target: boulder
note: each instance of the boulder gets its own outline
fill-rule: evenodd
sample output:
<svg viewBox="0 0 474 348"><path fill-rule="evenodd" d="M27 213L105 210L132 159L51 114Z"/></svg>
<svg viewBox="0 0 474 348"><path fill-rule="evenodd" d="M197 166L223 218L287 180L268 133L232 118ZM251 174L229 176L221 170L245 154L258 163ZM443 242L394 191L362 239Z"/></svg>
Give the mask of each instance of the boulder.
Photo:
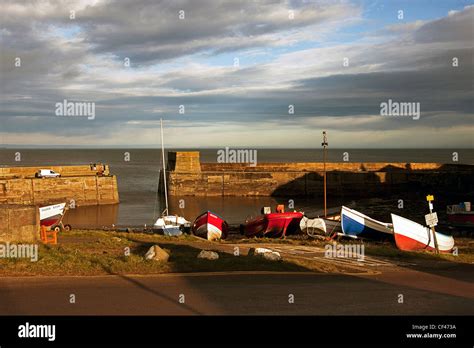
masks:
<svg viewBox="0 0 474 348"><path fill-rule="evenodd" d="M263 257L264 258L271 261L278 261L282 260L282 258L279 252L276 252L266 248L257 248L253 249L253 247L249 252L250 256L254 255Z"/></svg>
<svg viewBox="0 0 474 348"><path fill-rule="evenodd" d="M280 253L276 252L268 252L261 254L263 258L264 258L270 261L281 261L282 259Z"/></svg>
<svg viewBox="0 0 474 348"><path fill-rule="evenodd" d="M269 249L265 248L255 248L254 253L256 255L261 255L267 253L272 253L273 251Z"/></svg>
<svg viewBox="0 0 474 348"><path fill-rule="evenodd" d="M219 257L218 253L212 251L204 250L200 250L202 251L198 254L197 258L205 259L210 260L217 260Z"/></svg>
<svg viewBox="0 0 474 348"><path fill-rule="evenodd" d="M169 258L169 254L158 246L159 245L153 245L148 251L145 255L145 259L158 261L167 262Z"/></svg>

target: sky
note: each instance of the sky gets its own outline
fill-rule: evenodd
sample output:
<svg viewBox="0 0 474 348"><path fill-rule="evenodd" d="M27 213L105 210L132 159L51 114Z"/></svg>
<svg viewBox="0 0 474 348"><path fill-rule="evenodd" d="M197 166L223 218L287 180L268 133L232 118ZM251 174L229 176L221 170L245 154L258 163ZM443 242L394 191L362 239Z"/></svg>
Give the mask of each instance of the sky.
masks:
<svg viewBox="0 0 474 348"><path fill-rule="evenodd" d="M321 131L327 131L330 146L361 148L474 148L474 118L474 2L462 0L391 1L309 0L220 1L216 0L122 1L100 0L58 1L0 1L0 144L16 145L126 147L157 147L160 143L160 118L164 119L165 145L172 147L247 147L313 148L321 146ZM381 115L381 104L390 100L399 103L419 103L420 117ZM57 105L65 102L94 104L95 116L58 114Z"/></svg>

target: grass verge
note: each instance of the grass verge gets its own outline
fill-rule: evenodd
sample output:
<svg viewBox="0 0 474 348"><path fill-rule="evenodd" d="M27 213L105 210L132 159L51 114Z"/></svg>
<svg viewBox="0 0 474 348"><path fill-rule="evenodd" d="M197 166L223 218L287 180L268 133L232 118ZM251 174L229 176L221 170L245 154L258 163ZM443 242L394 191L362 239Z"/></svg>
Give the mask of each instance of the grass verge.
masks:
<svg viewBox="0 0 474 348"><path fill-rule="evenodd" d="M195 246L196 238L192 236L170 237L140 233L126 233L95 231L84 231L79 230L61 233L58 245L39 245L38 260L32 263L29 259L16 259L10 258L0 259L0 276L25 276L42 275L46 276L63 275L76 275L137 274L155 274L181 272L255 271L309 271L309 269L288 261L275 262L254 256L235 256L229 253L219 252L219 259L214 261L196 258L202 247L208 250L214 249L215 244L199 239L199 247ZM150 247L157 244L171 255L168 262L162 262L147 260L143 257Z"/></svg>

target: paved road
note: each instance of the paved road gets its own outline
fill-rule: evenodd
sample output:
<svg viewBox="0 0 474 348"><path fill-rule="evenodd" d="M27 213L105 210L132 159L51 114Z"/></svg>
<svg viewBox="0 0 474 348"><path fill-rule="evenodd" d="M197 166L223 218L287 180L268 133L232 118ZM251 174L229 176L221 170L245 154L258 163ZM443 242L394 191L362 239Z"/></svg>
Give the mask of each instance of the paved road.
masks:
<svg viewBox="0 0 474 348"><path fill-rule="evenodd" d="M456 273L450 272L435 274L408 268L397 268L385 270L379 274L366 275L302 274L286 274L240 273L220 275L214 274L133 276L64 277L0 278L0 314L111 315L177 315L200 314L306 314L310 315L409 314L474 314L474 288L472 280L472 267L456 268ZM75 305L69 302L71 293L75 295ZM294 295L294 303L289 303L289 294ZM180 293L184 295L184 303L179 302ZM403 303L398 303L399 295L403 295Z"/></svg>

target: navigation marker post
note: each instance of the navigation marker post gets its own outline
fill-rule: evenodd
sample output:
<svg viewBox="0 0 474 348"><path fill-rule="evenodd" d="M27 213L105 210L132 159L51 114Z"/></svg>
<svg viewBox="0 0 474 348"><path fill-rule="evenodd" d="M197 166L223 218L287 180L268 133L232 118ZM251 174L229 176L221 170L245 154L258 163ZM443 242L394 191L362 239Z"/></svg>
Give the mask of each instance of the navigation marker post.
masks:
<svg viewBox="0 0 474 348"><path fill-rule="evenodd" d="M433 234L433 237L436 253L439 253L439 251L436 234L434 226L435 227L436 226L438 222L438 218L436 212L433 213L433 206L432 201L434 201L434 196L432 195L427 195L426 198L428 202L429 206L430 214L425 215L425 219L426 223L430 228Z"/></svg>

